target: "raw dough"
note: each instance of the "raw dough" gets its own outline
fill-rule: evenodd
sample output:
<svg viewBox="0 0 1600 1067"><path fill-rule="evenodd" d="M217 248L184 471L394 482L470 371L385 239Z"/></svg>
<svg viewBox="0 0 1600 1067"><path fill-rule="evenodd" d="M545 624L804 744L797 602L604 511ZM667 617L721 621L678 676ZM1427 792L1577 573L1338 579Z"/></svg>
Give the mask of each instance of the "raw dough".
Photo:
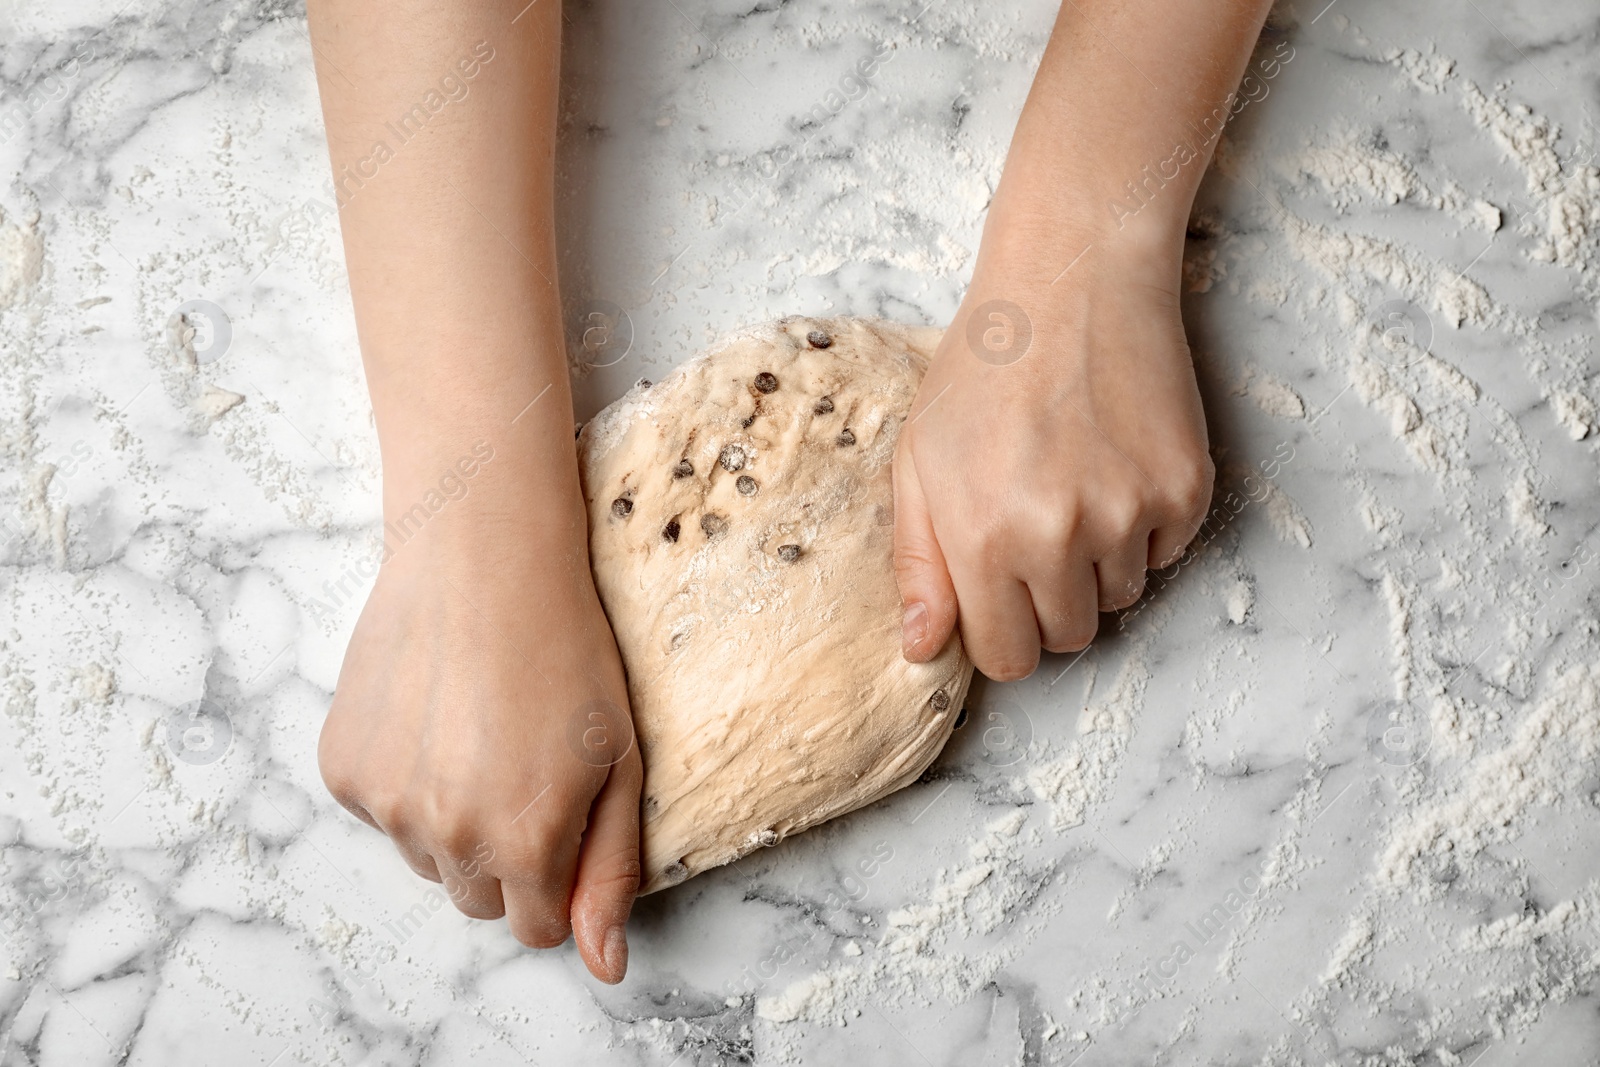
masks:
<svg viewBox="0 0 1600 1067"><path fill-rule="evenodd" d="M930 664L908 664L901 655L899 598L892 568L891 459L896 438L940 333L877 321L788 319L740 334L655 383L641 382L582 429L579 446L596 584L620 647L645 774L642 807L643 894L658 890L889 794L915 780L942 749L962 705L972 670L957 638Z"/></svg>

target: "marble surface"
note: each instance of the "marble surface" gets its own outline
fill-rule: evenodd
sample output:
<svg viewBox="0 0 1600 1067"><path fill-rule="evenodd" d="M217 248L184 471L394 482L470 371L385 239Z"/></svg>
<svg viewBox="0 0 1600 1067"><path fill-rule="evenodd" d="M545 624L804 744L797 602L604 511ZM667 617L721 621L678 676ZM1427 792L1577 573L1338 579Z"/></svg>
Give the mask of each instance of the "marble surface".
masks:
<svg viewBox="0 0 1600 1067"><path fill-rule="evenodd" d="M532 953L497 924L468 921L324 793L314 755L377 524L379 471L344 279L302 7L280 0L80 0L0 9L0 446L0 905L0 1064L419 1063L1326 1064L1600 1063L1594 689L1582 673L1596 663L1595 238L1593 8L1582 3L1282 3L1259 51L1292 50L1231 126L1192 231L1186 310L1228 507L1201 553L1079 657L1050 657L1030 680L977 686L966 724L923 781L884 802L637 905L628 980L608 989L588 978L571 947ZM735 326L785 314L860 314L939 324L956 308L1008 137L1053 15L1049 3L569 3L562 161L562 279L576 342L597 310L622 325L578 386L581 416ZM867 85L845 80L856 62L889 46ZM188 303L197 335L171 327Z"/></svg>

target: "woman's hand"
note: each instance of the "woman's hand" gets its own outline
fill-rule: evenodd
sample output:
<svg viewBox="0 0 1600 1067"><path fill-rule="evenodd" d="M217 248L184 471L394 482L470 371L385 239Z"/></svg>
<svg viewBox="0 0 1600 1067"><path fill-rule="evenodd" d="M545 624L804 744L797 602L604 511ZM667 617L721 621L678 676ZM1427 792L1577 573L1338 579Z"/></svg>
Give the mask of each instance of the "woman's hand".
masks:
<svg viewBox="0 0 1600 1067"><path fill-rule="evenodd" d="M540 548L563 543L470 514L443 515L385 564L353 634L320 744L319 761L329 791L351 812L388 835L417 875L443 884L459 910L480 920L506 916L512 933L529 947L555 947L572 932L589 971L605 982L621 981L628 961L624 926L639 883L638 820L642 768L629 717L622 666L577 539L578 558L553 558ZM449 507L470 510L471 499Z"/></svg>
<svg viewBox="0 0 1600 1067"><path fill-rule="evenodd" d="M485 919L505 915L513 934L532 947L560 944L571 930L589 970L605 981L620 981L626 966L625 922L638 884L638 804L642 771L628 716L623 670L590 576L557 273L553 199L561 5L495 0L453 5L429 0L310 0L307 5L356 319L383 460L386 530L393 556L384 563L350 644L318 752L324 779L341 804L391 837L416 872L444 884L462 912ZM465 490L450 471L475 469L464 449L476 440L494 460Z"/></svg>
<svg viewBox="0 0 1600 1067"><path fill-rule="evenodd" d="M1098 612L1124 608L1141 596L1147 567L1162 567L1178 556L1197 530L1209 503L1213 477L1203 413L1178 308L1178 264L1127 243L1091 247L1052 283L1077 250L1053 242L1021 240L980 262L976 278L943 341L902 432L895 461L896 565L905 612L904 639L906 658L923 662L938 653L959 621L963 641L979 670L998 681L1021 678L1035 670L1041 649L1072 652L1087 645L1097 630Z"/></svg>
<svg viewBox="0 0 1600 1067"><path fill-rule="evenodd" d="M1186 224L1196 192L1227 119L1243 107L1237 90L1271 0L1083 0L1062 6L1021 117L987 219L973 281L920 389L895 455L896 565L905 612L906 658L921 662L937 654L959 622L963 642L979 669L994 679L1017 679L1034 670L1041 648L1064 652L1084 647L1097 632L1097 613L1134 603L1144 587L1145 570L1175 560L1198 529L1208 507L1214 471L1177 296ZM1260 100L1288 58L1263 59L1251 99Z"/></svg>

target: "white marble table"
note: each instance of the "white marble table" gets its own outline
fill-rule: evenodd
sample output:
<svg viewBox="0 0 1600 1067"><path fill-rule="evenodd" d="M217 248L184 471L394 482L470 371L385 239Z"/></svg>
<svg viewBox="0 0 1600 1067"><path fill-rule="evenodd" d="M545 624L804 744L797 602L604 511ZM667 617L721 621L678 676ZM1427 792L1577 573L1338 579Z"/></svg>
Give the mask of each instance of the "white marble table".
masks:
<svg viewBox="0 0 1600 1067"><path fill-rule="evenodd" d="M627 982L601 988L570 949L524 951L500 924L466 921L321 788L314 744L363 590L380 474L346 294L303 13L298 4L84 0L0 12L0 510L0 1064L1074 1064L1571 1064L1600 1062L1597 651L1596 318L1600 185L1592 168L1595 16L1584 3L1281 4L1259 54L1287 55L1231 126L1193 228L1186 307L1227 503L1202 553L1079 657L1052 657L1026 682L978 687L967 724L923 781L880 804L637 905ZM581 416L732 327L785 314L860 314L939 324L955 310L1014 118L1052 17L1049 4L635 3L569 3L562 169L563 282L575 327L594 309L621 309L632 342L580 381ZM887 58L863 85L845 76L879 48ZM188 342L168 322L192 301L199 310Z"/></svg>

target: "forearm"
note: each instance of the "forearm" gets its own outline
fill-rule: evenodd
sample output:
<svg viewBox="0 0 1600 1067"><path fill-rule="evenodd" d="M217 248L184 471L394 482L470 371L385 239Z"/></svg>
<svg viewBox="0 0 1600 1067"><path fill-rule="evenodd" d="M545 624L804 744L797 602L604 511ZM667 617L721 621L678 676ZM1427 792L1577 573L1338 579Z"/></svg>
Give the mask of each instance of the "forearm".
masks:
<svg viewBox="0 0 1600 1067"><path fill-rule="evenodd" d="M1084 248L1179 257L1188 213L1223 124L1238 105L1236 93L1271 0L1065 0L1016 130L985 235L988 258L1036 254L1048 244L1062 253L1038 266L1052 277Z"/></svg>
<svg viewBox="0 0 1600 1067"><path fill-rule="evenodd" d="M576 499L569 390L557 292L552 200L559 55L559 2L518 0L441 3L434 0L311 0L308 9L357 325L383 455L385 511L388 518L413 506L479 441L493 449L495 459L476 476L474 513L498 506L510 515L538 495L555 501Z"/></svg>

